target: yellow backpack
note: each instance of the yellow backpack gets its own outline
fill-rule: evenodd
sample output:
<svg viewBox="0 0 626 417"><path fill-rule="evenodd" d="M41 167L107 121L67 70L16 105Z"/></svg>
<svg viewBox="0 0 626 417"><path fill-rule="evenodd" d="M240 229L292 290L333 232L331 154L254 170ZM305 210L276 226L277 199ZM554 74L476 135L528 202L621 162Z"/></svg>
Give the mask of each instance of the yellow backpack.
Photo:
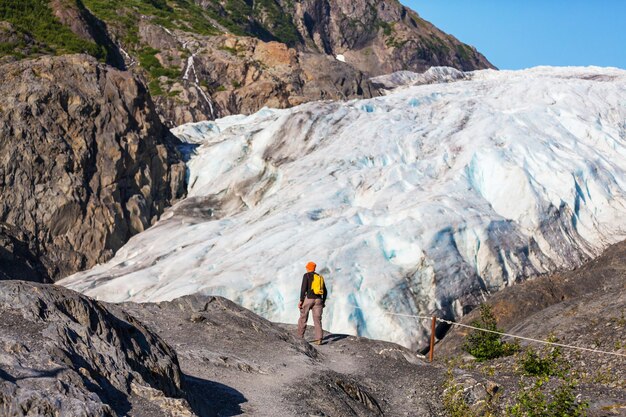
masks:
<svg viewBox="0 0 626 417"><path fill-rule="evenodd" d="M314 273L312 282L311 287L312 292L316 295L323 296L324 292L324 277L316 273Z"/></svg>

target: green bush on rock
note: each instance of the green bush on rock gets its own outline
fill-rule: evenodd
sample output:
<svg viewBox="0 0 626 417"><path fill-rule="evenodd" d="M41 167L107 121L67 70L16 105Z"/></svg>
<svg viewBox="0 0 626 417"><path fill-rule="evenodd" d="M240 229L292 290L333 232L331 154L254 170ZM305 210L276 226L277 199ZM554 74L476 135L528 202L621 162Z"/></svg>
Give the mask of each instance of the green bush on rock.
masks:
<svg viewBox="0 0 626 417"><path fill-rule="evenodd" d="M519 350L519 346L515 344L503 342L501 339L501 335L493 332L502 332L497 326L496 320L491 308L488 304L481 304L480 309L480 319L472 322L471 325L478 328L487 330L488 331L473 330L467 337L463 347L466 351L472 355L479 361L483 361L513 354Z"/></svg>

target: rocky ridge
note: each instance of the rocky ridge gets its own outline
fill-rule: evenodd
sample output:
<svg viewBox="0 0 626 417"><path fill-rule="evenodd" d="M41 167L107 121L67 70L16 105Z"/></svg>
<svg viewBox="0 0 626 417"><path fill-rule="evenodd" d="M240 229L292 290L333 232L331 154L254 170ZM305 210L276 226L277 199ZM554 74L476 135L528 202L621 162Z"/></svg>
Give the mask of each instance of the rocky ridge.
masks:
<svg viewBox="0 0 626 417"><path fill-rule="evenodd" d="M145 86L132 74L97 63L94 58L83 55L58 57L49 56L30 61L21 61L2 65L0 70L4 75L0 84L0 278L52 280L92 266L96 263L105 261L133 235L148 228L170 204L185 194L185 167L175 146L176 141L162 125Z"/></svg>
<svg viewBox="0 0 626 417"><path fill-rule="evenodd" d="M444 416L436 399L423 393L439 390L443 371L424 364L418 355L396 345L341 335L329 335L325 345L315 348L294 336L293 329L271 323L227 300L217 297L188 296L167 303L115 305L100 303L61 287L4 280L0 285L0 410L3 416L52 415L113 416L220 416L225 415L284 416L316 415L353 416L410 415L413 411L423 415Z"/></svg>

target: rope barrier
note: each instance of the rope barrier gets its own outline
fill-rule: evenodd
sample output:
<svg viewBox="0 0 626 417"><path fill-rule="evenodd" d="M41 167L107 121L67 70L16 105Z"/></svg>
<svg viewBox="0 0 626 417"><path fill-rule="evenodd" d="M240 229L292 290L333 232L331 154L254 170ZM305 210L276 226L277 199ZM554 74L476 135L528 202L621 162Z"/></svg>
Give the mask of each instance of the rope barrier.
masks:
<svg viewBox="0 0 626 417"><path fill-rule="evenodd" d="M478 327L455 322L435 317L436 321L461 327L469 328L474 330L497 334L523 340L546 344L556 346L603 354L618 356L626 358L626 354L615 352L611 352L595 349L588 348L560 343L547 341L533 338L516 335L485 329ZM422 320L432 320L433 317L395 313L387 311L383 311L384 314L405 317L414 318ZM347 302L347 304L358 309L363 310L361 307Z"/></svg>
<svg viewBox="0 0 626 417"><path fill-rule="evenodd" d="M456 326L463 327L479 331L497 334L503 336L549 345L601 354L617 356L626 358L626 354L616 352L612 352L588 348L549 341L516 335L485 329L478 327L455 322L435 317L436 321ZM383 314L402 317L419 319L420 320L432 320L432 316L423 316L389 312L390 311L383 310ZM357 305L350 303L344 303L359 310L365 310Z"/></svg>
<svg viewBox="0 0 626 417"><path fill-rule="evenodd" d="M551 342L517 335L509 334L502 332L495 331L455 322L450 321L444 319L436 318L437 321L449 324L472 329L475 330L492 333L519 339L529 341L540 343L567 348L576 349L596 353L626 357L626 354L622 354L617 352L611 352L600 350L571 345L564 344L555 342Z"/></svg>

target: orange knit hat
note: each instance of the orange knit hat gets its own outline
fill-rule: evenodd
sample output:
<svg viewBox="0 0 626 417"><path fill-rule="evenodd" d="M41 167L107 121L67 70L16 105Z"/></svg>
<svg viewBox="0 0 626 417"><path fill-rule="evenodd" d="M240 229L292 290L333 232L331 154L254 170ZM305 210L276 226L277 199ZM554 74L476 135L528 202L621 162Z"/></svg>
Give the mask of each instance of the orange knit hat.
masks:
<svg viewBox="0 0 626 417"><path fill-rule="evenodd" d="M312 272L315 271L316 267L316 264L313 262L308 262L306 265L306 269L308 272Z"/></svg>

